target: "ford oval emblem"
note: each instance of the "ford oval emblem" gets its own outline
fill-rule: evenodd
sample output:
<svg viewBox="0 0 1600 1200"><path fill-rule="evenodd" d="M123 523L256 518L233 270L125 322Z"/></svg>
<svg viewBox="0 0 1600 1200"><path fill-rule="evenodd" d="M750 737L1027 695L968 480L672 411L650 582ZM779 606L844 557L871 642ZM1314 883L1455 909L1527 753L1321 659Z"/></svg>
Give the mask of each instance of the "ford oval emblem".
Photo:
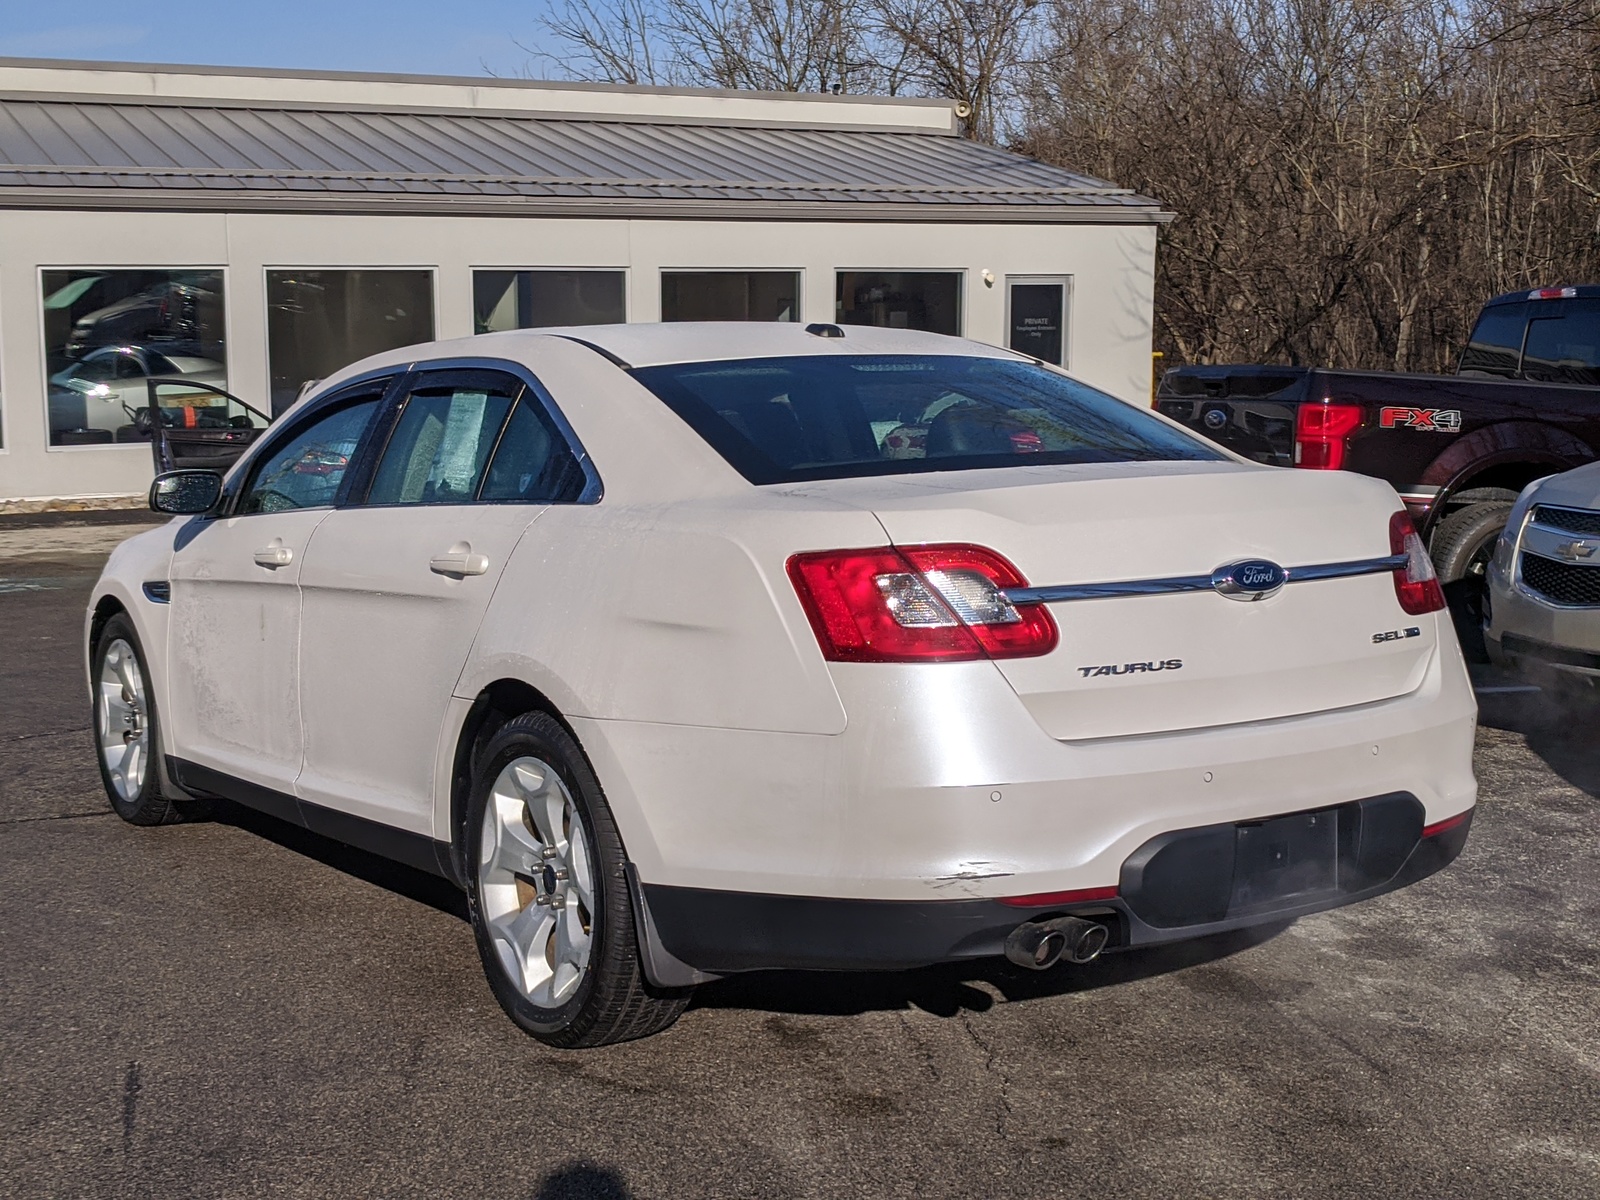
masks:
<svg viewBox="0 0 1600 1200"><path fill-rule="evenodd" d="M1214 408L1206 411L1203 418L1204 423L1209 429L1220 430L1228 423L1228 415L1224 410Z"/></svg>
<svg viewBox="0 0 1600 1200"><path fill-rule="evenodd" d="M1256 601L1268 598L1280 591L1288 580L1288 571L1276 563L1262 559L1247 559L1226 564L1213 571L1210 585L1223 596L1240 601Z"/></svg>

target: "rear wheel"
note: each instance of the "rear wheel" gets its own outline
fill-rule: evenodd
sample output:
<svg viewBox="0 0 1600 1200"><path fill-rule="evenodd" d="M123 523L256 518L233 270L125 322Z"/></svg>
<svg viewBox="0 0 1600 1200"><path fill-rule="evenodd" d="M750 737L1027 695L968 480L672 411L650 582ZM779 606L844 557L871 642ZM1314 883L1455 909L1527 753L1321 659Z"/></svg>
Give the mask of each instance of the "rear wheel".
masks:
<svg viewBox="0 0 1600 1200"><path fill-rule="evenodd" d="M91 677L94 691L94 731L101 777L110 803L119 816L135 825L169 824L206 815L209 806L186 796L166 778L161 731L143 651L131 621L120 612L108 620L96 643Z"/></svg>
<svg viewBox="0 0 1600 1200"><path fill-rule="evenodd" d="M1479 663L1489 661L1482 632L1488 565L1513 504L1509 502L1493 501L1468 505L1445 517L1431 538L1431 554L1443 589L1448 600L1460 643L1468 658Z"/></svg>
<svg viewBox="0 0 1600 1200"><path fill-rule="evenodd" d="M466 834L472 854L467 879L472 924L487 978L500 1005L519 1026L543 1042L563 1048L591 1047L647 1036L671 1026L687 1004L688 992L655 990L643 976L620 836L599 785L580 749L561 724L545 713L529 713L509 721L477 756Z"/></svg>

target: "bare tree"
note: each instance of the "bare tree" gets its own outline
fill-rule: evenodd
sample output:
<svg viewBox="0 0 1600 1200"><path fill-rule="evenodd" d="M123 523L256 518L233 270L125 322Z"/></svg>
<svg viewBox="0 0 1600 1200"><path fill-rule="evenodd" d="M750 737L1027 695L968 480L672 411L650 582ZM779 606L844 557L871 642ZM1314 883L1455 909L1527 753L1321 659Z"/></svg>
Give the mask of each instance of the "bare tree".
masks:
<svg viewBox="0 0 1600 1200"><path fill-rule="evenodd" d="M547 27L569 52L559 68L585 78L790 91L907 92L947 96L970 106L966 132L1157 196L1178 218L1163 233L1157 262L1156 335L1170 362L1252 359L1407 369L1450 369L1484 297L1524 286L1600 276L1600 0L896 0L564 0Z"/></svg>

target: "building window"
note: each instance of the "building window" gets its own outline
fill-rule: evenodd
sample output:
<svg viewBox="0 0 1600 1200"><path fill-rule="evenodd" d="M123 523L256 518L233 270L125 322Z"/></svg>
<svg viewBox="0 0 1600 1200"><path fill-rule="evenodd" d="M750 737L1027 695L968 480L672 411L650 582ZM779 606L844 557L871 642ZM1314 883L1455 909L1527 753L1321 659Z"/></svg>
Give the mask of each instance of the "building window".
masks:
<svg viewBox="0 0 1600 1200"><path fill-rule="evenodd" d="M389 349L434 340L432 271L393 268L353 270L267 270L268 342L272 416L276 417L292 404L305 388L357 360Z"/></svg>
<svg viewBox="0 0 1600 1200"><path fill-rule="evenodd" d="M840 271L837 276L836 318L840 323L920 330L959 336L961 329L960 303L962 278L961 272L908 271Z"/></svg>
<svg viewBox="0 0 1600 1200"><path fill-rule="evenodd" d="M625 272L618 270L478 270L473 273L474 333L556 326L608 324L625 322Z"/></svg>
<svg viewBox="0 0 1600 1200"><path fill-rule="evenodd" d="M1058 366L1067 366L1067 329L1069 281L1066 277L1012 277L1007 279L1007 344L1010 349Z"/></svg>
<svg viewBox="0 0 1600 1200"><path fill-rule="evenodd" d="M149 377L184 377L225 389L226 369L223 272L219 270L139 269L75 269L45 269L40 273L46 362L49 441L55 447L149 441Z"/></svg>
<svg viewBox="0 0 1600 1200"><path fill-rule="evenodd" d="M799 313L800 273L791 271L733 271L699 272L663 271L662 276L662 321L797 321Z"/></svg>

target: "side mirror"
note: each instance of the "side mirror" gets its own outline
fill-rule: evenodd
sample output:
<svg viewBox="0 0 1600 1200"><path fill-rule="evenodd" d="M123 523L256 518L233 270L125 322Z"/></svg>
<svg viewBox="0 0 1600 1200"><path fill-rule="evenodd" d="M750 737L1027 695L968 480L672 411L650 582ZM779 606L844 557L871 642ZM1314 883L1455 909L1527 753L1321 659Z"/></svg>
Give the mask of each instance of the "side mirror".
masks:
<svg viewBox="0 0 1600 1200"><path fill-rule="evenodd" d="M178 470L163 473L154 479L149 496L149 506L153 511L175 515L192 515L208 513L217 505L222 493L222 476L216 472L201 470Z"/></svg>

